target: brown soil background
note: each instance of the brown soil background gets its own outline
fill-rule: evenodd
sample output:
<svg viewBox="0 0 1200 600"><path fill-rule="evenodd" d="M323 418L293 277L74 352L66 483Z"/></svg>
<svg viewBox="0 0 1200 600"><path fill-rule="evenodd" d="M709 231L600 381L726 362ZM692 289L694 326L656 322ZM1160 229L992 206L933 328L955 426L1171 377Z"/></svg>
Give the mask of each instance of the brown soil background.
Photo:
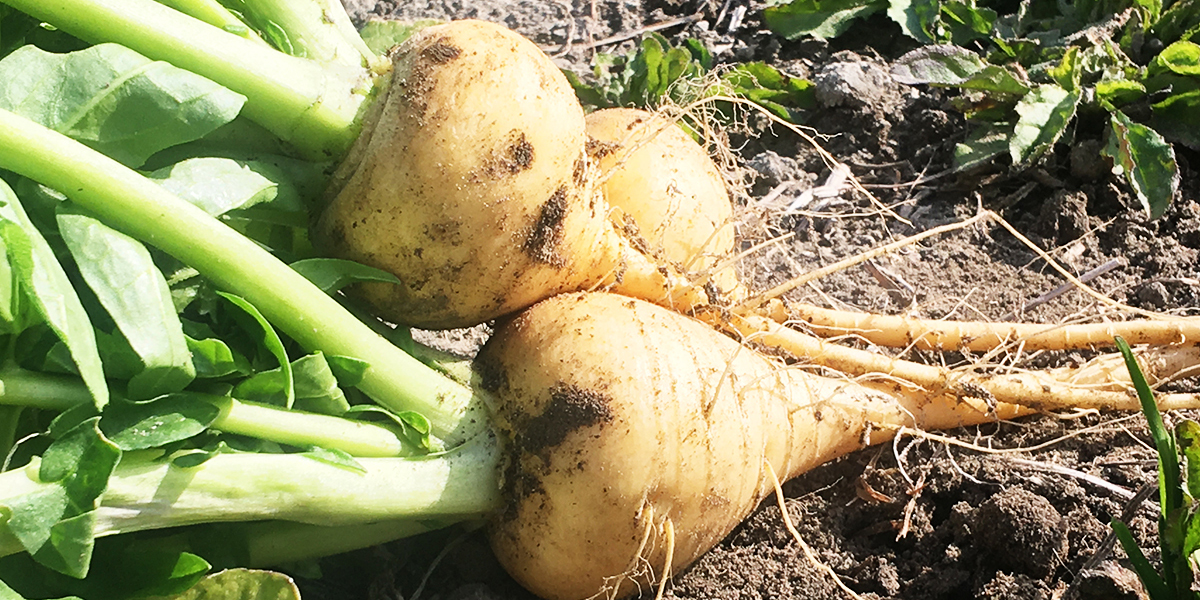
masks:
<svg viewBox="0 0 1200 600"><path fill-rule="evenodd" d="M593 51L627 51L647 26L676 23L660 31L669 38L696 37L708 43L719 62L761 60L816 83L821 107L806 116L825 148L896 214L884 215L863 196L848 192L793 215L748 208L779 187L786 201L828 177L829 168L810 144L791 132L750 122L758 137L732 136L739 157L754 179L743 203L746 240L796 234L742 264L742 274L762 288L916 232L968 218L982 208L994 210L1078 275L1116 258L1119 266L1091 282L1095 288L1121 301L1146 309L1190 313L1200 306L1200 180L1190 165L1200 165L1200 154L1177 146L1183 191L1165 217L1149 223L1125 188L1097 158L1104 120L1082 113L1065 142L1033 170L1013 171L1005 163L912 186L908 182L946 170L954 146L970 130L960 114L946 108L947 91L899 86L888 77L888 63L915 46L884 16L871 17L832 42L784 40L765 31L758 2L677 0L533 1L345 0L353 18L479 18L505 24L537 42L563 66L586 74ZM863 598L946 599L1138 598L1141 592L1120 548L1106 549L1110 518L1132 510L1131 528L1155 557L1157 496L1134 506L1129 498L1155 479L1155 460L1140 416L1091 414L1070 419L1044 416L950 432L958 440L983 447L1040 449L996 454L909 437L844 458L785 484L787 510L815 556ZM1013 317L1049 323L1096 313L1095 304L1077 290L1025 311L1031 300L1063 284L1065 280L1003 229L988 224L949 234L874 261L881 271L904 283L892 290L862 265L836 273L798 291L794 297L820 305L932 318L1003 320ZM497 565L480 532L457 528L324 560L323 577L299 579L306 598L469 600L530 598ZM666 598L808 599L848 597L810 562L785 528L776 501L768 500L718 546L667 586ZM1078 362L1088 357L1078 353L1025 356L1017 365L1031 367ZM973 357L910 354L908 358L958 364ZM624 41L596 44L614 36L626 36Z"/></svg>

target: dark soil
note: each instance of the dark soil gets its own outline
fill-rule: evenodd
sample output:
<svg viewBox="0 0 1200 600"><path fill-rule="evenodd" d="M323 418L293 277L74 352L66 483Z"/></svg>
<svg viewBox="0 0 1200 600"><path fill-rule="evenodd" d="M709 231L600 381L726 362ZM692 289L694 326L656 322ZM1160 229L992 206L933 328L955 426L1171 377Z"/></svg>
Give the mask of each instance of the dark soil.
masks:
<svg viewBox="0 0 1200 600"><path fill-rule="evenodd" d="M879 205L852 191L811 204L795 215L752 207L774 191L783 205L828 177L831 169L808 142L780 128L733 140L744 165L756 176L744 205L747 241L794 232L794 237L743 264L743 274L762 288L913 233L974 216L981 208L994 210L1077 275L1116 259L1117 267L1092 281L1093 287L1119 301L1151 310L1187 313L1200 305L1200 180L1190 165L1200 165L1200 154L1177 146L1183 189L1166 216L1150 223L1125 187L1098 158L1103 123L1084 114L1065 142L1036 167L1016 172L1005 163L912 186L911 182L947 170L954 144L970 130L961 115L947 107L948 92L901 86L889 78L888 62L914 46L886 17L870 18L832 42L783 40L764 31L760 6L740 0L706 3L693 0L445 1L346 0L354 17L479 18L506 24L541 44L563 67L586 73L592 52L628 49L632 40L591 47L592 42L624 34L636 41L642 28L696 14L695 20L660 31L669 37L697 37L707 42L721 62L764 60L817 84L821 108L806 116L826 149L872 191ZM1140 416L1090 414L1069 419L1047 415L946 433L959 441L985 448L1037 447L1027 451L994 454L912 436L852 455L785 484L787 510L815 559L833 569L850 589L867 598L937 599L1138 598L1142 593L1120 548L1106 542L1111 518L1123 514L1149 554L1155 556L1157 496L1132 504L1134 495L1155 480L1156 466ZM823 278L794 295L814 304L924 317L1055 322L1097 311L1091 299L1076 290L1026 310L1030 301L1065 282L1031 250L1001 228L985 224L948 234L874 261L875 273L861 265ZM412 598L456 600L529 597L496 564L481 533L455 529L325 560L323 578L302 581L307 598ZM666 597L731 599L846 598L787 532L776 501L768 500L717 547L668 585ZM1014 363L1034 367L1085 359L1079 352L1064 356L1033 355ZM972 357L913 355L907 358L955 363ZM731 17L741 14L741 24L731 31Z"/></svg>

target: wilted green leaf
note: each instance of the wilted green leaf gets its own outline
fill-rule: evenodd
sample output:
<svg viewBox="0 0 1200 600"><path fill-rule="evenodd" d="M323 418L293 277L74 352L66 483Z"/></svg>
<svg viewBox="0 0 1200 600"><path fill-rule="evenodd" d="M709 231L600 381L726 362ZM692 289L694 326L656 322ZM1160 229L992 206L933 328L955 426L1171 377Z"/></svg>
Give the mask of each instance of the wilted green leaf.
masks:
<svg viewBox="0 0 1200 600"><path fill-rule="evenodd" d="M244 101L243 97L204 78L164 62L152 61L122 46L114 44L102 44L68 54L51 54L31 46L22 47L0 61L0 106L78 140L132 167L140 166L151 155L167 147L197 139L236 117Z"/></svg>
<svg viewBox="0 0 1200 600"><path fill-rule="evenodd" d="M9 261L17 275L23 294L68 349L73 362L91 393L97 408L102 408L108 402L108 389L91 322L54 252L28 217L16 196L7 184L0 180L0 237L4 238Z"/></svg>
<svg viewBox="0 0 1200 600"><path fill-rule="evenodd" d="M1010 153L1014 164L1021 164L1039 157L1048 150L1059 139L1074 115L1080 96L1079 92L1070 92L1055 84L1044 84L1036 87L1019 101L1015 109L1020 117L1014 128L1013 134L1009 144Z"/></svg>
<svg viewBox="0 0 1200 600"><path fill-rule="evenodd" d="M141 361L144 369L130 380L127 392L134 398L147 398L180 390L190 383L195 375L190 353L165 278L155 266L148 251L140 242L105 225L68 204L60 205L57 218L59 230L83 277Z"/></svg>
<svg viewBox="0 0 1200 600"><path fill-rule="evenodd" d="M1195 150L1200 150L1200 90L1195 90L1184 93L1175 94L1160 102L1152 105L1153 113L1152 121L1154 129L1165 137L1179 142Z"/></svg>
<svg viewBox="0 0 1200 600"><path fill-rule="evenodd" d="M1180 176L1173 148L1156 132L1147 126L1133 122L1120 111L1114 111L1111 116L1109 141L1103 153L1112 159L1115 166L1120 167L1139 201L1153 220L1162 215L1169 206L1179 186Z"/></svg>
<svg viewBox="0 0 1200 600"><path fill-rule="evenodd" d="M765 23L774 32L792 41L806 34L819 39L830 39L842 34L852 25L854 20L868 16L888 7L888 2L884 0L796 0L785 4L767 7L763 14Z"/></svg>

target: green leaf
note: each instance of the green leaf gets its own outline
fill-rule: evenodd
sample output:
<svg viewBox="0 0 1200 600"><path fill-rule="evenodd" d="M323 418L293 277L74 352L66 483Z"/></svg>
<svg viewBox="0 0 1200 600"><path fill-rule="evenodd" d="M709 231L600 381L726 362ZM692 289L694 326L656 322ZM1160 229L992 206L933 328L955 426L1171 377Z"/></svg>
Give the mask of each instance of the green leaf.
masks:
<svg viewBox="0 0 1200 600"><path fill-rule="evenodd" d="M1177 141L1195 150L1200 150L1200 88L1189 92L1173 94L1161 102L1153 104L1152 122L1154 130L1160 133L1166 138Z"/></svg>
<svg viewBox="0 0 1200 600"><path fill-rule="evenodd" d="M925 84L947 87L952 86L1020 96L1030 91L1024 76L1003 66L987 63L974 52L955 45L932 45L919 48L902 55L892 66L892 76L897 82L910 85Z"/></svg>
<svg viewBox="0 0 1200 600"><path fill-rule="evenodd" d="M343 414L344 417L370 421L382 421L392 423L400 427L400 436L416 447L431 450L438 450L431 447L430 425L427 419L419 413L413 411L395 412L374 404L356 404Z"/></svg>
<svg viewBox="0 0 1200 600"><path fill-rule="evenodd" d="M172 600L205 600L218 598L222 600L300 600L300 593L294 582L286 575L267 571L243 569L230 569L206 577L184 593L177 596Z"/></svg>
<svg viewBox="0 0 1200 600"><path fill-rule="evenodd" d="M1146 589L1151 600L1174 600L1175 596L1171 592L1163 578L1154 568L1147 559L1126 525L1119 520L1113 519L1110 524L1136 573Z"/></svg>
<svg viewBox="0 0 1200 600"><path fill-rule="evenodd" d="M300 454L300 455L322 463L349 471L361 474L366 474L367 470L362 464L355 460L353 456L341 450L312 446Z"/></svg>
<svg viewBox="0 0 1200 600"><path fill-rule="evenodd" d="M1108 144L1102 152L1114 161L1114 166L1120 169L1143 207L1152 219L1156 219L1166 211L1179 187L1180 175L1173 148L1154 130L1144 125L1133 122L1119 110L1111 114Z"/></svg>
<svg viewBox="0 0 1200 600"><path fill-rule="evenodd" d="M100 428L107 438L124 451L155 448L190 438L206 430L220 414L219 408L199 395L184 392L163 396L147 402L113 402L106 408L100 422Z"/></svg>
<svg viewBox="0 0 1200 600"><path fill-rule="evenodd" d="M7 528L37 562L64 574L78 578L86 577L93 544L95 509L121 454L119 449L102 436L98 428L98 418L94 417L69 430L65 436L52 443L44 452L39 470L39 478L46 483L54 484L31 494L8 500L6 505L8 514Z"/></svg>
<svg viewBox="0 0 1200 600"><path fill-rule="evenodd" d="M345 387L349 387L356 386L362 379L369 367L369 363L365 361L352 357L344 356L327 356L326 359L332 371L340 384Z"/></svg>
<svg viewBox="0 0 1200 600"><path fill-rule="evenodd" d="M144 369L130 380L127 392L133 398L146 398L181 390L195 378L190 352L165 279L154 263L149 252L142 243L105 225L68 204L59 206L57 218L60 233L86 282L144 365Z"/></svg>
<svg viewBox="0 0 1200 600"><path fill-rule="evenodd" d="M888 2L881 0L795 0L786 4L767 7L763 14L766 24L773 32L791 40L807 35L820 39L830 39L841 35L852 25L854 20L866 17L888 7Z"/></svg>
<svg viewBox="0 0 1200 600"><path fill-rule="evenodd" d="M197 139L236 117L244 101L243 97L202 77L162 62L151 61L131 50L115 44L102 44L68 54L51 54L31 46L23 47L0 61L0 106L78 140L132 167L140 166L151 155L167 147Z"/></svg>
<svg viewBox="0 0 1200 600"><path fill-rule="evenodd" d="M1069 91L1075 91L1079 90L1082 74L1080 64L1082 55L1077 46L1070 46L1065 52L1058 65L1049 69L1045 72L1060 86Z"/></svg>
<svg viewBox="0 0 1200 600"><path fill-rule="evenodd" d="M995 125L986 125L973 130L962 143L956 144L954 152L954 167L956 171L966 170L989 161L1007 152L1009 148L1009 140L1012 134L1011 126Z"/></svg>
<svg viewBox="0 0 1200 600"><path fill-rule="evenodd" d="M1009 144L1009 149L1014 164L1022 164L1036 159L1050 149L1055 142L1059 139L1074 116L1080 96L1079 92L1071 92L1055 84L1044 84L1036 87L1019 101L1015 109L1020 117L1014 128L1014 132Z"/></svg>
<svg viewBox="0 0 1200 600"><path fill-rule="evenodd" d="M250 367L247 360L239 355L235 355L228 345L219 339L215 338L196 339L189 336L186 338L198 379L211 379L220 378L235 374L246 374L250 372Z"/></svg>
<svg viewBox="0 0 1200 600"><path fill-rule="evenodd" d="M344 414L350 407L335 375L322 353L318 352L297 359L291 365L291 376L294 382L294 401L290 407L299 410L337 416ZM233 396L239 399L274 405L286 405L286 376L280 368L259 373L239 383L233 390Z"/></svg>
<svg viewBox="0 0 1200 600"><path fill-rule="evenodd" d="M278 362L283 380L283 392L285 396L285 407L291 408L295 398L295 391L290 362L282 341L278 334L258 309L241 297L223 292L218 292L219 295L240 309L240 314L250 317L250 322L244 322L243 329L250 331L258 330L257 341L272 354Z"/></svg>
<svg viewBox="0 0 1200 600"><path fill-rule="evenodd" d="M276 198L277 185L244 162L226 158L202 157L190 159L154 171L147 176L177 196L194 204L213 216L222 215L233 209L246 208Z"/></svg>
<svg viewBox="0 0 1200 600"><path fill-rule="evenodd" d="M1137 100L1145 96L1146 92L1145 86L1141 82L1125 79L1107 79L1096 82L1095 89L1096 97L1106 108L1113 109Z"/></svg>
<svg viewBox="0 0 1200 600"><path fill-rule="evenodd" d="M66 346L74 364L91 393L96 407L101 409L108 401L108 389L91 322L54 252L25 213L17 197L6 183L0 180L0 237L4 238L9 261L16 271L23 294L46 323Z"/></svg>
<svg viewBox="0 0 1200 600"><path fill-rule="evenodd" d="M17 274L12 267L8 258L8 253L4 238L0 236L0 335L13 334L19 333L23 326L19 321L19 306L17 302L19 296Z"/></svg>
<svg viewBox="0 0 1200 600"><path fill-rule="evenodd" d="M410 22L395 20L389 20L371 19L365 23L359 31L360 36L372 52L378 55L386 54L390 49L405 41L415 33L423 28L442 23L441 21L429 19L423 19Z"/></svg>
<svg viewBox="0 0 1200 600"><path fill-rule="evenodd" d="M1178 447L1185 460L1186 470L1186 488L1188 493L1193 499L1200 498L1200 424L1191 420L1182 420L1175 426L1175 436Z"/></svg>
<svg viewBox="0 0 1200 600"><path fill-rule="evenodd" d="M938 18L940 11L940 0L890 0L886 12L891 19L898 24L905 35L923 43L932 43L941 40Z"/></svg>
<svg viewBox="0 0 1200 600"><path fill-rule="evenodd" d="M1188 34L1195 34L1200 26L1200 0L1176 0L1171 5L1152 26L1150 30L1151 34L1165 43L1171 43L1182 39L1195 41L1195 37Z"/></svg>
<svg viewBox="0 0 1200 600"><path fill-rule="evenodd" d="M400 284L400 280L394 275L382 270L349 260L326 258L310 258L290 263L292 268L325 292L332 294L353 283L374 282Z"/></svg>
<svg viewBox="0 0 1200 600"><path fill-rule="evenodd" d="M1165 72L1171 72L1179 75L1190 76L1200 76L1200 45L1189 41L1178 41L1165 48L1149 65L1147 72L1150 76Z"/></svg>
<svg viewBox="0 0 1200 600"><path fill-rule="evenodd" d="M1178 453L1174 439L1164 424L1153 394L1129 346L1122 337L1116 337L1115 342L1123 358L1138 396L1142 411L1145 417L1158 454L1160 498L1161 513L1164 517L1183 506L1183 492L1178 461Z"/></svg>
<svg viewBox="0 0 1200 600"><path fill-rule="evenodd" d="M987 8L979 8L967 3L952 0L941 4L941 21L944 27L950 31L950 41L956 45L963 46L977 40L988 39L991 33L998 14L994 10Z"/></svg>

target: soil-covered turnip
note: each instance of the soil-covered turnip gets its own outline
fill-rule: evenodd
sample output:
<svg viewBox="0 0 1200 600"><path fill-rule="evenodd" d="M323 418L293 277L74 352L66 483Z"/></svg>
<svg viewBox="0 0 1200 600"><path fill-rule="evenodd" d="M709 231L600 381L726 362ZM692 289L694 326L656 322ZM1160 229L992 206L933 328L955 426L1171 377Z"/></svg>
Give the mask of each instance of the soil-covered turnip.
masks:
<svg viewBox="0 0 1200 600"><path fill-rule="evenodd" d="M502 506L489 535L499 560L518 581L538 595L553 600L594 597L598 593L626 596L685 566L725 536L773 487L770 470L784 480L860 447L889 438L897 426L944 428L1014 416L1024 409L1001 404L992 413L983 401L900 391L898 386L875 387L783 368L699 322L645 302L610 294L567 294L540 303L501 324L476 361L485 387L496 393L496 426L507 442L509 458L503 474Z"/></svg>

